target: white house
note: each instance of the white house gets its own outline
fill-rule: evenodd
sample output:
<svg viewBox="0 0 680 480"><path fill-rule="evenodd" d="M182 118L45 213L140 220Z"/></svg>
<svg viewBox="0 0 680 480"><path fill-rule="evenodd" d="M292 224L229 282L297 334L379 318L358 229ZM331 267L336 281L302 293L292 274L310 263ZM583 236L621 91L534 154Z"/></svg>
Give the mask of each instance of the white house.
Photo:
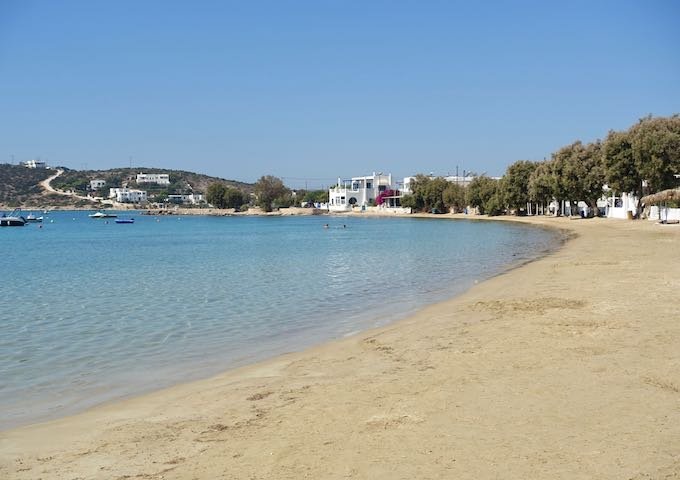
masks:
<svg viewBox="0 0 680 480"><path fill-rule="evenodd" d="M147 200L147 191L129 189L127 188L110 188L109 198L115 198L115 201L121 203L145 203Z"/></svg>
<svg viewBox="0 0 680 480"><path fill-rule="evenodd" d="M136 177L136 181L138 184L145 183L153 183L161 185L170 185L169 174L151 174L139 173Z"/></svg>
<svg viewBox="0 0 680 480"><path fill-rule="evenodd" d="M366 176L353 177L348 180L342 180L338 178L338 184L329 188L329 211L350 211L353 206L366 206L372 203L380 193L392 188L392 178L391 174L373 173L372 175Z"/></svg>
<svg viewBox="0 0 680 480"><path fill-rule="evenodd" d="M443 178L448 182L457 184L463 187L467 187L476 177L470 175L458 176L449 176L439 177L432 175L429 176L430 179L439 178ZM404 177L403 183L403 187L400 191L404 194L409 194L413 193L411 188L412 182L417 178L414 176L410 176L408 177ZM502 177L488 177L495 180L500 180Z"/></svg>
<svg viewBox="0 0 680 480"><path fill-rule="evenodd" d="M96 179L90 181L90 189L92 190L96 190L105 186L106 185L106 181L102 179Z"/></svg>
<svg viewBox="0 0 680 480"><path fill-rule="evenodd" d="M204 202L204 196L201 194L194 193L190 194L174 194L168 195L168 202L172 203L181 204L198 204Z"/></svg>
<svg viewBox="0 0 680 480"><path fill-rule="evenodd" d="M47 166L46 162L44 162L36 160L27 160L29 161L22 162L22 165L27 168L33 169L42 168L46 168Z"/></svg>

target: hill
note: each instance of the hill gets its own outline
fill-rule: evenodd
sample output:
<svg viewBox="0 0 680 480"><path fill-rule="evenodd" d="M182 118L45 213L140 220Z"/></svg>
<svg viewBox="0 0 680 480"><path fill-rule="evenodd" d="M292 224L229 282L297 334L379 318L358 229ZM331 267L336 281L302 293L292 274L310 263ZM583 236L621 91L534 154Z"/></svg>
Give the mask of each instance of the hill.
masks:
<svg viewBox="0 0 680 480"><path fill-rule="evenodd" d="M151 194L177 194L204 193L212 182L220 182L248 193L252 192L253 184L219 178L187 171L139 167L133 168L117 168L106 170L76 170L64 169L64 173L51 184L54 188L62 190L72 190L79 193L86 194L90 181L99 179L107 182L104 188L108 193L108 188L126 186L130 188L138 188L146 190ZM158 174L168 174L170 179L170 185L160 185L145 183L139 186L136 182L137 173Z"/></svg>
<svg viewBox="0 0 680 480"><path fill-rule="evenodd" d="M109 187L123 187L138 188L148 191L150 197L161 198L166 195L173 194L205 193L211 183L220 182L248 193L252 192L253 184L219 178L188 171L141 167L131 168L117 168L106 170L76 170L60 167L65 172L50 183L56 190L71 191L83 196L89 193L90 180L106 180L106 185L94 194L98 196L107 197ZM28 169L22 166L3 164L0 167L0 204L9 207L31 207L70 206L79 207L92 205L89 201L47 192L38 184L55 173L56 169ZM169 174L170 185L159 185L146 183L142 185L136 184L136 175L141 172Z"/></svg>
<svg viewBox="0 0 680 480"><path fill-rule="evenodd" d="M38 205L42 203L44 198L44 192L39 183L55 173L54 170L42 169L31 169L18 165L4 164L0 164L0 205L4 205L8 207L18 207L24 205Z"/></svg>

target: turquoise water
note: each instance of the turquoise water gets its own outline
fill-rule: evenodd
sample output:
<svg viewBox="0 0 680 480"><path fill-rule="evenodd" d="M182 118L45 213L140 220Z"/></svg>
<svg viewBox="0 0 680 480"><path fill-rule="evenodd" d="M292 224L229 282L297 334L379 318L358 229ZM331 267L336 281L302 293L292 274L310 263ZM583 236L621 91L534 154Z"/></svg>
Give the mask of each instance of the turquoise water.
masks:
<svg viewBox="0 0 680 480"><path fill-rule="evenodd" d="M43 225L0 229L1 257L0 368L0 429L72 413L104 401L136 394L190 379L205 377L230 368L397 320L425 305L460 293L475 283L556 246L557 234L529 227L492 222L429 220L411 218L303 217L157 217L136 215L132 226L87 218L87 212L59 212L50 214Z"/></svg>

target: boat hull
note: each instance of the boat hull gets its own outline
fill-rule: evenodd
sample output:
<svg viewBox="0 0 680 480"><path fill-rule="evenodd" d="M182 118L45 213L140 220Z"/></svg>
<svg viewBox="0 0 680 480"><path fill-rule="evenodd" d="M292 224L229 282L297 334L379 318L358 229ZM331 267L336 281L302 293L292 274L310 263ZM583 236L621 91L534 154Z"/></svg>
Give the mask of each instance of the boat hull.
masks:
<svg viewBox="0 0 680 480"><path fill-rule="evenodd" d="M26 220L22 217L0 217L0 227L23 226L27 225L26 224Z"/></svg>

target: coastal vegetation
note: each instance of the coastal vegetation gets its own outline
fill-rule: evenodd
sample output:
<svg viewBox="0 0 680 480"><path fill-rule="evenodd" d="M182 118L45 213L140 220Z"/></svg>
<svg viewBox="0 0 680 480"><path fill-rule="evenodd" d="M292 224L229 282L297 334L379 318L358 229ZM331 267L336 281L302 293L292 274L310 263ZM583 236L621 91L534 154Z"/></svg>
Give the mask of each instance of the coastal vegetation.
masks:
<svg viewBox="0 0 680 480"><path fill-rule="evenodd" d="M270 175L264 175L254 184L254 192L257 205L265 211L268 212L274 209L293 205L294 201L291 190L286 187L280 178Z"/></svg>
<svg viewBox="0 0 680 480"><path fill-rule="evenodd" d="M461 211L461 205L468 205L477 209L481 214L497 215L507 212L523 214L528 203L548 204L552 199L557 200L557 215L562 213L559 209L562 202L584 201L590 208L590 214L597 212L597 201L608 189L616 193L632 193L639 198L643 195L679 186L680 180L680 116L676 114L669 117L645 117L625 131L610 131L604 141L598 140L585 144L579 140L558 149L547 160L536 162L521 160L510 165L503 176L498 180L483 176L476 176L466 188L443 179L417 175L412 184L412 194L403 198L402 205L418 211Z"/></svg>
<svg viewBox="0 0 680 480"><path fill-rule="evenodd" d="M553 200L557 201L555 215L561 215L561 205L583 200L588 206L590 215L597 212L597 202L607 190L616 194L631 193L638 197L680 185L680 114L667 117L644 117L625 131L609 131L605 139L587 143L577 140L556 150L549 158L542 161L519 160L510 165L500 179L477 175L466 185L447 181L442 178L418 174L411 182L411 193L401 198L401 205L415 211L439 213L449 212L460 213L470 206L482 214L495 215L506 213L523 214L528 203L546 205ZM268 212L280 208L328 202L327 190L291 191L280 178L265 174L254 184L208 176L186 171L139 167L104 170L73 170L62 167L64 173L51 182L54 188L79 195L106 198L110 187L140 188L146 190L150 201L159 203L167 200L169 195L204 193L206 202L218 208L241 208L253 204ZM82 199L46 193L39 184L55 171L47 169L31 169L15 165L0 165L0 203L8 207L32 205L82 206L88 203ZM152 183L136 184L138 172L169 174L169 184L159 185ZM377 205L399 192L387 190L374 200ZM91 180L105 180L104 186L91 191Z"/></svg>
<svg viewBox="0 0 680 480"><path fill-rule="evenodd" d="M208 186L206 194L206 199L209 204L221 209L230 208L238 209L244 204L248 203L249 198L247 194L236 188L228 186L221 182L214 182Z"/></svg>

